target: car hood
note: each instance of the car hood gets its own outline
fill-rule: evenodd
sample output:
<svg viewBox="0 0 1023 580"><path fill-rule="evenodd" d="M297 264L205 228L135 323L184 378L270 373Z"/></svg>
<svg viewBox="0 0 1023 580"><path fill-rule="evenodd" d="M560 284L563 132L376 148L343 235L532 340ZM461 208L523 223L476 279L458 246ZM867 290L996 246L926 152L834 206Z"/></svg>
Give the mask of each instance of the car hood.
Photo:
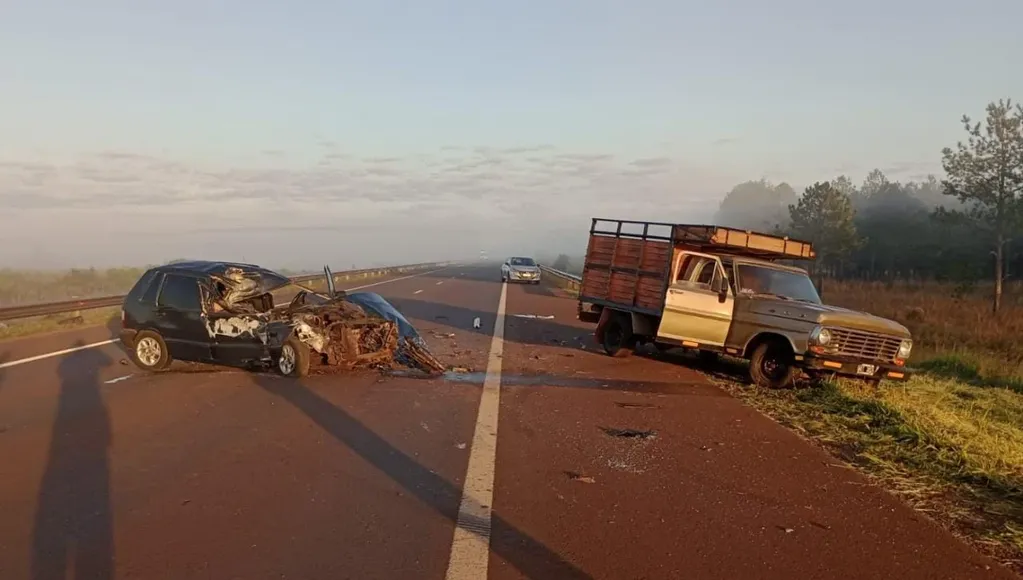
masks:
<svg viewBox="0 0 1023 580"><path fill-rule="evenodd" d="M808 303L774 298L756 298L751 308L753 313L804 321L811 321L824 326L835 326L907 338L911 337L909 330L903 325L895 321L863 312L829 305Z"/></svg>
<svg viewBox="0 0 1023 580"><path fill-rule="evenodd" d="M535 266L523 266L511 265L510 269L517 272L528 272L535 273L539 272L539 268Z"/></svg>
<svg viewBox="0 0 1023 580"><path fill-rule="evenodd" d="M397 363L429 371L443 372L445 368L429 351L427 344L412 324L404 317L400 311L378 293L370 292L346 293L343 299L356 305L368 312L397 324L399 333L398 349L394 356Z"/></svg>

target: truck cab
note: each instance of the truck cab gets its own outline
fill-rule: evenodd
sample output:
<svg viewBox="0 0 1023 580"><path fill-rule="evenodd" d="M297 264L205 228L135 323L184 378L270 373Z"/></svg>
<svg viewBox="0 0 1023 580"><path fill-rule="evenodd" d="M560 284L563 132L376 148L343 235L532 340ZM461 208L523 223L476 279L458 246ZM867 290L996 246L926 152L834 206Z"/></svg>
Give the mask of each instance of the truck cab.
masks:
<svg viewBox="0 0 1023 580"><path fill-rule="evenodd" d="M579 318L597 323L594 335L610 356L626 356L639 345L649 343L661 348L681 347L708 353L720 353L749 360L751 380L760 386L774 388L790 386L803 371L814 377L832 374L861 378L876 384L884 379L905 380L910 374L905 365L913 345L909 331L899 323L865 313L824 304L806 270L783 262L816 257L809 242L761 233L719 227L593 219L579 300ZM629 226L641 226L641 233L628 233ZM613 223L613 228L600 229L600 221ZM666 233L652 233L660 227Z"/></svg>

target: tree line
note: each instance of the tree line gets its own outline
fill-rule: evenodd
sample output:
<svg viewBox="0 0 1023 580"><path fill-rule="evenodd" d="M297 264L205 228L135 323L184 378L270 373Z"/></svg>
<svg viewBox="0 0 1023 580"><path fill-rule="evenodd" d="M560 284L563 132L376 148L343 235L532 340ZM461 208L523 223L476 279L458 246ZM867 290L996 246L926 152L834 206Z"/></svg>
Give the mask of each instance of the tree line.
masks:
<svg viewBox="0 0 1023 580"><path fill-rule="evenodd" d="M734 187L721 202L716 221L722 225L778 233L812 241L818 254L814 270L831 276L881 280L912 279L966 282L993 280L993 311L1000 309L1003 283L1011 279L1023 279L1023 160L1023 106L1004 99L987 104L985 121L974 122L967 114L961 119L966 138L940 152L944 177L929 176L922 181L892 182L879 168L870 172L858 187L845 174L807 186L799 197L788 183L775 184L764 180L745 182Z"/></svg>

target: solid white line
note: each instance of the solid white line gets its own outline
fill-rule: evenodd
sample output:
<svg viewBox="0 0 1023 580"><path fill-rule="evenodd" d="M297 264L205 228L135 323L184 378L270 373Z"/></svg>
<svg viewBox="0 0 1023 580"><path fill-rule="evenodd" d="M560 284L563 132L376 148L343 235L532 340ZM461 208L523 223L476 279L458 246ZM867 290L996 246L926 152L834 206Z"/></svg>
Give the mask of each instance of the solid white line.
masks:
<svg viewBox="0 0 1023 580"><path fill-rule="evenodd" d="M507 285L502 285L486 372L461 500L446 576L446 580L486 579L488 569L497 437Z"/></svg>
<svg viewBox="0 0 1023 580"><path fill-rule="evenodd" d="M0 364L0 369L11 367L36 361L48 358L106 345L116 342L119 339L110 339L108 340L89 344L57 351Z"/></svg>
<svg viewBox="0 0 1023 580"><path fill-rule="evenodd" d="M32 362L96 347L102 346L116 342L120 339L115 338L104 341L89 344L21 359L4 363L0 363L0 369L16 366ZM359 290L376 286L408 279L440 271L447 268L442 268L434 270L377 282L347 289L345 291L350 291Z"/></svg>

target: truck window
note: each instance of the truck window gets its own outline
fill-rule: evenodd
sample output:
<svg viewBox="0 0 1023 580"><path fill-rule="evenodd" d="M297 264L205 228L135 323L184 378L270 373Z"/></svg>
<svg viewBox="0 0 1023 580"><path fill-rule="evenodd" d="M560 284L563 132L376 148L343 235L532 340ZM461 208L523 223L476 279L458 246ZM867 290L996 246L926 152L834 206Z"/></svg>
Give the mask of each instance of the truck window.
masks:
<svg viewBox="0 0 1023 580"><path fill-rule="evenodd" d="M750 294L772 294L786 298L820 304L821 300L811 280L806 274L749 264L739 264L737 268L739 293Z"/></svg>
<svg viewBox="0 0 1023 580"><path fill-rule="evenodd" d="M696 279L696 283L702 286L704 285L709 288L712 282L717 269L716 268L716 262L712 260L706 260L703 264L701 269Z"/></svg>
<svg viewBox="0 0 1023 580"><path fill-rule="evenodd" d="M158 305L172 308L183 311L201 311L201 301L197 281L193 278L171 274L167 274L160 292L158 300Z"/></svg>

